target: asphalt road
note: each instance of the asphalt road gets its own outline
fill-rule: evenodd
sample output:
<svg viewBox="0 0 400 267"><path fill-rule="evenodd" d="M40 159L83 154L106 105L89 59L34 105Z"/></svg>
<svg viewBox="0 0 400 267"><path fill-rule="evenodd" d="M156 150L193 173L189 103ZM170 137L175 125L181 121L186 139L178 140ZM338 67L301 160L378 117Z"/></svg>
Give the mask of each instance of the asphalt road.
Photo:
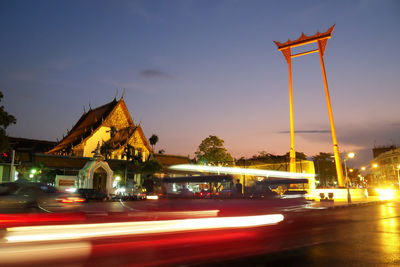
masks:
<svg viewBox="0 0 400 267"><path fill-rule="evenodd" d="M252 215L278 212L284 214L285 220L277 225L258 227L209 230L129 236L118 238L98 238L90 240L90 255L83 258L75 257L47 262L45 266L174 266L181 265L208 266L212 265L247 266L394 266L400 266L400 202L392 202L379 204L321 210L312 208L304 202L288 201L271 202L265 201L237 200L229 201L179 200L175 201L110 203L89 203L79 207L78 210L88 212L90 220L133 220L142 220L144 215L148 216L145 220L165 219L170 214L194 210L219 209L222 216ZM38 266L44 265L41 261Z"/></svg>
<svg viewBox="0 0 400 267"><path fill-rule="evenodd" d="M267 239L273 244L272 249L261 256L238 259L223 262L232 266L274 266L278 265L283 266L400 266L400 202L392 202L376 205L372 205L325 210L295 214L287 214L285 224L279 226L271 237Z"/></svg>

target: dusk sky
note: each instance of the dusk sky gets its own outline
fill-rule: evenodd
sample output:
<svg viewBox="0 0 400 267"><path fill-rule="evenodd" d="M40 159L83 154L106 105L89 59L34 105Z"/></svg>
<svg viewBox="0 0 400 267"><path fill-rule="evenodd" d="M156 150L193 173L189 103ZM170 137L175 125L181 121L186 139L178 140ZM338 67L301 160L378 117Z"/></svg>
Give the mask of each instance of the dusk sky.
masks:
<svg viewBox="0 0 400 267"><path fill-rule="evenodd" d="M287 153L290 147L288 82L287 63L273 42L297 39L302 32L309 35L319 31L325 31L336 22L332 37L328 42L324 57L340 152L356 151L359 156L352 164L366 164L372 157L372 147L376 146L400 144L400 114L399 110L400 88L399 46L400 42L400 0L355 1L188 1L12 1L0 0L0 90L5 95L2 104L8 112L17 118L17 124L7 128L10 136L47 140L60 139L79 119L85 109L94 108L111 101L118 91L118 98L125 89L124 99L135 122L141 124L148 139L154 133L160 137L155 150L163 149L169 154L193 156L200 142L209 135L216 135L225 140L225 146L235 158L254 155L261 151L277 154ZM320 152L333 152L327 108L318 53L293 59L294 122L296 150L312 156Z"/></svg>

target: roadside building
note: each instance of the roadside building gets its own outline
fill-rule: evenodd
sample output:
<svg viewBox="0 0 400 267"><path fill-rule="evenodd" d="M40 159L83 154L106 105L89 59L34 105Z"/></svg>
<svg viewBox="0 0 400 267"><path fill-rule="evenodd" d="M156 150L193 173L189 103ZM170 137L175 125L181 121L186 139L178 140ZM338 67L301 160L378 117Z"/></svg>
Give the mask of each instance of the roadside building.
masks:
<svg viewBox="0 0 400 267"><path fill-rule="evenodd" d="M370 184L372 186L385 186L394 187L398 188L400 179L399 175L400 167L400 149L393 146L391 146L390 149L382 150L382 153L374 153L374 159L370 163L371 167Z"/></svg>

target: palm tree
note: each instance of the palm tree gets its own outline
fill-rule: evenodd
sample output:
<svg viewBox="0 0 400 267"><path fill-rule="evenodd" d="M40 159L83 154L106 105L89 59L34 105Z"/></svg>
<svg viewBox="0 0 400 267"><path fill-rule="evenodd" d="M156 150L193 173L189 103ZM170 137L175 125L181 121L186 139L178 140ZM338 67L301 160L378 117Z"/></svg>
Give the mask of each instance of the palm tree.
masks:
<svg viewBox="0 0 400 267"><path fill-rule="evenodd" d="M154 152L154 147L159 140L158 136L154 134L149 138L150 144L152 147L152 148Z"/></svg>

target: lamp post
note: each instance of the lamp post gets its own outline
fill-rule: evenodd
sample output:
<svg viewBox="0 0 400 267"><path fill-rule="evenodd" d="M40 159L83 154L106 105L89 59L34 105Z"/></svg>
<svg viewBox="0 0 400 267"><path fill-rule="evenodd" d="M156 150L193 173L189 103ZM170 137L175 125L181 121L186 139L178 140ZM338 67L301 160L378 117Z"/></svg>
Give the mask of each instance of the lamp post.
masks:
<svg viewBox="0 0 400 267"><path fill-rule="evenodd" d="M347 195L348 203L351 203L350 184L350 181L348 176L347 167L347 160L351 158L354 158L355 154L356 153L350 152L352 153L348 153L344 160L345 174L346 179Z"/></svg>
<svg viewBox="0 0 400 267"><path fill-rule="evenodd" d="M399 192L400 190L400 163L397 167L397 174L398 182Z"/></svg>

